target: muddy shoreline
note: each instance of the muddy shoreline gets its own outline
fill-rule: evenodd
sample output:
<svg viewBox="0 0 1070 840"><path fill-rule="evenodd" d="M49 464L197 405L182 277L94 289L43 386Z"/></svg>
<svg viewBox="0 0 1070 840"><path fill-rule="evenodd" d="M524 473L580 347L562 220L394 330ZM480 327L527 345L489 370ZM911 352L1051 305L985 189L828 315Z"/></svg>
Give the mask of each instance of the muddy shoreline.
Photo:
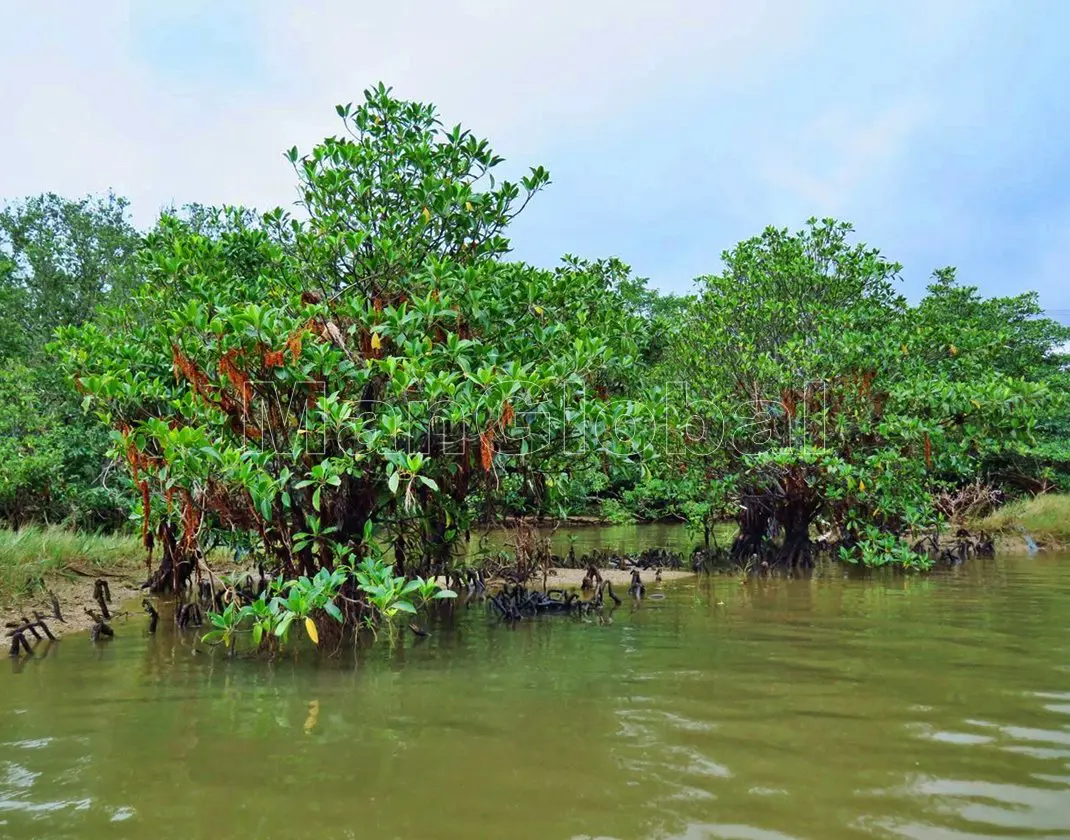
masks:
<svg viewBox="0 0 1070 840"><path fill-rule="evenodd" d="M995 555L1025 555L1038 552L1043 553L1063 552L1067 551L1068 546L1064 543L1040 536L1035 540L1036 546L1031 548L1023 537L1016 535L998 535L995 542Z"/></svg>
<svg viewBox="0 0 1070 840"><path fill-rule="evenodd" d="M140 587L144 577L128 568L107 572L53 576L48 579L46 588L28 596L6 598L0 605L0 617L5 624L20 622L23 617L32 618L35 610L40 613L55 636L60 637L88 631L94 622L85 610L99 611L93 596L95 578L102 577L108 581L112 597L109 607L114 616L111 622L118 631L132 615L141 615L140 601L146 592ZM544 580L546 588L579 589L587 571L582 568L553 568ZM1030 547L1021 536L1004 534L997 537L997 554L1020 555L1031 553ZM599 569L601 576L619 589L626 588L631 580L631 570ZM660 578L664 583L694 577L693 571L663 569ZM64 621L54 619L49 592L56 594ZM649 588L656 585L655 571L640 571L642 582ZM1045 541L1039 545L1039 552L1046 553L1061 550L1063 546ZM543 575L536 575L527 584L530 589L543 589Z"/></svg>
<svg viewBox="0 0 1070 840"><path fill-rule="evenodd" d="M58 638L88 631L94 622L86 612L87 608L99 613L99 609L93 598L94 577L60 578L49 580L48 590L56 594L64 621L56 621L52 616L53 611L48 592L43 590L31 596L12 600L0 606L0 614L5 624L20 621L23 616L32 618L34 609L40 613L54 635ZM109 609L114 617L109 622L118 633L131 616L141 616L140 600L145 594L140 581L122 573L114 576L101 574L109 583L112 599ZM547 588L579 588L586 573L584 569L558 568L551 569L546 581ZM617 588L626 588L631 579L631 570L603 569L599 573ZM662 583L694 577L694 572L678 570L662 570ZM643 571L640 578L648 588L655 586L655 571ZM543 580L541 574L529 581L528 588L542 589Z"/></svg>
<svg viewBox="0 0 1070 840"><path fill-rule="evenodd" d="M41 614L51 632L58 638L76 633L88 631L94 622L84 610L91 609L99 613L99 609L93 597L95 577L57 577L49 579L46 590L40 590L32 595L9 599L0 607L0 614L5 625L12 622L19 622L23 617L32 618L34 610ZM140 585L141 581L132 579L124 574L116 575L100 574L108 582L111 595L111 603L107 605L114 618L108 623L121 627L124 620L137 604L137 599L143 594ZM60 606L63 621L56 620L48 591L55 594ZM9 640L5 632L5 642Z"/></svg>
<svg viewBox="0 0 1070 840"><path fill-rule="evenodd" d="M547 588L579 588L586 574L586 569L580 568L552 568L546 580ZM616 587L627 587L631 580L632 570L599 569L599 573L604 580L608 580ZM694 577L695 573L691 571L662 569L661 582L668 582ZM641 580L648 587L655 583L655 571L640 571ZM527 584L528 589L541 589L543 581L542 575L536 575Z"/></svg>

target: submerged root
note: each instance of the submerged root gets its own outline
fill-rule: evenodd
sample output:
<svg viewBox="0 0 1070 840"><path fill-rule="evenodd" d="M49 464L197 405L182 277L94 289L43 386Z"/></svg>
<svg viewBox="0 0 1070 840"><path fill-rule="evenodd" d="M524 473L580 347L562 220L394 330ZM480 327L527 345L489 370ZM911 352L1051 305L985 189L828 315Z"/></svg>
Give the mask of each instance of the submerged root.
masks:
<svg viewBox="0 0 1070 840"><path fill-rule="evenodd" d="M681 554L667 548L649 548L637 553L631 554L607 550L594 550L581 556L577 566L597 569L598 567L629 571L636 569L646 571L661 569L677 570L683 567L684 559ZM562 567L568 568L574 565L561 562Z"/></svg>
<svg viewBox="0 0 1070 840"><path fill-rule="evenodd" d="M85 612L94 622L90 632L90 637L92 642L96 642L104 638L112 638L114 635L114 631L106 622L103 616L87 608L86 607Z"/></svg>
<svg viewBox="0 0 1070 840"><path fill-rule="evenodd" d="M143 608L149 616L148 632L151 634L155 633L157 629L159 618L159 614L154 605L149 600L144 599L142 603Z"/></svg>
<svg viewBox="0 0 1070 840"><path fill-rule="evenodd" d="M199 627L203 625L203 616L200 605L196 601L186 603L180 606L175 614L175 621L177 626L181 629L186 629L192 627Z"/></svg>
<svg viewBox="0 0 1070 840"><path fill-rule="evenodd" d="M593 598L585 601L579 594L559 589L552 589L545 592L528 590L522 585L507 585L499 592L489 598L489 603L499 614L504 621L515 621L543 614L565 614L582 615L603 610L603 595L607 592L618 607L622 603L612 590L612 585L607 579L599 583Z"/></svg>
<svg viewBox="0 0 1070 840"><path fill-rule="evenodd" d="M28 655L32 655L33 649L25 636L29 632L38 641L45 637L51 642L57 639L48 627L43 617L35 610L33 619L22 616L19 622L8 623L8 634L11 638L10 656L17 657L23 652Z"/></svg>

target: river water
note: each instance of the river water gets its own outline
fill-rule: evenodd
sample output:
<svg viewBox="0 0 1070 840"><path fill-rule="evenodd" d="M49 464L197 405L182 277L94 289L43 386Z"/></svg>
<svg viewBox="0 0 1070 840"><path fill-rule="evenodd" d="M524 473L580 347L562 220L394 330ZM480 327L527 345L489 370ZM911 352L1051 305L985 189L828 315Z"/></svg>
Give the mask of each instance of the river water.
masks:
<svg viewBox="0 0 1070 840"><path fill-rule="evenodd" d="M505 627L478 605L433 616L426 640L405 636L330 660L308 649L274 664L197 652L196 633L176 634L167 622L150 638L140 615L117 625L115 640L94 646L85 636L69 637L35 660L0 668L0 838L445 838L724 838L756 840L867 838L1070 838L1070 557L1000 558L929 576L847 579L839 570L809 580L705 578L661 585L665 598L617 608L608 624L553 617ZM578 550L612 536L581 531Z"/></svg>

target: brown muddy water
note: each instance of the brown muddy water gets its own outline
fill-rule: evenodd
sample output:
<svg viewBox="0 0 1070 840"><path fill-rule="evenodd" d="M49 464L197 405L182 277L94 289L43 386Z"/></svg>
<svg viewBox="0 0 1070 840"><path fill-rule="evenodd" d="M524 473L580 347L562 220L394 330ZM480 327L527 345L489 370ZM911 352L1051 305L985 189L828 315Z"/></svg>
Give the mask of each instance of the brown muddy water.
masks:
<svg viewBox="0 0 1070 840"><path fill-rule="evenodd" d="M656 838L758 840L866 838L1070 838L1070 556L1000 558L929 576L847 579L839 572L808 580L703 578L662 585L666 598L618 608L607 625L554 616L506 628L480 606L460 606L429 619L430 638L404 637L331 660L310 649L274 664L203 653L194 633L176 634L167 622L150 638L140 617L118 626L115 640L94 646L84 635L61 640L43 657L0 668L0 837L9 838L470 838Z"/></svg>

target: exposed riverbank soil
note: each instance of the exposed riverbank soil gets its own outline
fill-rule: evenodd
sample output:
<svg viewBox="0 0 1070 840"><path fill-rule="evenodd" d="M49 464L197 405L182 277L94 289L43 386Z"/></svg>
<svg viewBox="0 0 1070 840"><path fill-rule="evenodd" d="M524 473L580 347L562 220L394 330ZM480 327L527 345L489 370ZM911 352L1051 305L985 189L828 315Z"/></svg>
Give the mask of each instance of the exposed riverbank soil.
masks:
<svg viewBox="0 0 1070 840"><path fill-rule="evenodd" d="M99 611L94 598L94 577L63 577L52 577L48 582L48 589L57 596L64 621L60 622L52 619L52 607L48 593L42 589L30 596L6 600L0 607L3 623L19 621L24 615L31 618L35 609L43 616L55 636L60 637L89 630L93 622L85 609ZM131 616L140 616L139 599L146 593L141 588L141 580L124 574L100 575L108 581L112 597L109 608L114 617L109 623L117 634L121 634L123 626ZM584 569L560 569L550 569L547 579L548 588L579 588L586 573ZM623 592L631 581L631 570L600 569L601 576ZM662 583L694 577L694 572L678 570L662 570ZM649 587L655 584L655 571L640 572L643 583ZM543 578L539 575L527 584L532 588L541 588Z"/></svg>
<svg viewBox="0 0 1070 840"><path fill-rule="evenodd" d="M1010 554L1019 555L1030 554L1037 550L1044 552L1066 552L1068 548L1067 543L1045 536L1041 536L1034 540L1036 546L1031 546L1024 537L1017 535L998 535L995 540L996 554Z"/></svg>
<svg viewBox="0 0 1070 840"><path fill-rule="evenodd" d="M547 579L547 587L552 588L579 588L586 574L586 569L564 568L551 569ZM632 570L598 569L602 579L610 581L615 588L626 587L631 583ZM666 570L661 571L661 582L666 582L695 577L695 573L687 570ZM656 573L652 571L641 571L640 576L643 583L648 587L655 582ZM542 574L537 574L526 584L529 589L542 588Z"/></svg>
<svg viewBox="0 0 1070 840"><path fill-rule="evenodd" d="M54 635L60 637L89 630L94 622L86 612L87 608L99 612L94 596L94 583L97 576L51 576L47 582L47 589L56 595L64 621L57 621L53 616L53 607L47 591L39 590L31 595L5 599L0 606L0 615L5 625L10 622L18 622L24 616L32 618L34 609L39 612ZM98 575L108 581L112 601L108 606L114 618L108 623L119 633L124 622L123 605L141 595L140 580L130 578L126 573Z"/></svg>

